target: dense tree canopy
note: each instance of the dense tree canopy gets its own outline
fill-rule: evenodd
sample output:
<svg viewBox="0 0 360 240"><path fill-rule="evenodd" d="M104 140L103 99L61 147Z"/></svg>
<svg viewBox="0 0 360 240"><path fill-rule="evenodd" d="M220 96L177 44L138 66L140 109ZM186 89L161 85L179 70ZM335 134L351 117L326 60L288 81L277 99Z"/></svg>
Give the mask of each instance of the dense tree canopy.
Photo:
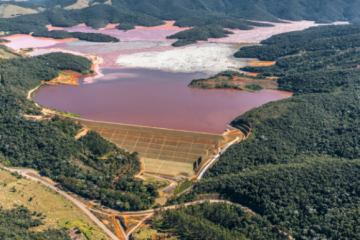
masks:
<svg viewBox="0 0 360 240"><path fill-rule="evenodd" d="M292 98L269 103L251 110L235 119L230 125L243 129L244 125L252 126L250 138L230 147L220 158L204 179L196 184L192 192L170 200L169 204L195 200L198 194L218 193L223 197L249 207L262 216L267 218L273 226L281 226L296 239L360 239L358 224L359 214L358 207L359 201L358 184L360 151L359 126L360 113L359 96L360 92L358 63L359 55L356 38L358 26L325 27L321 27L303 31L278 35L264 41L264 45L241 49L248 57L260 57L255 54L271 53L271 60L277 59L276 65L268 67L247 67L242 69L270 76L278 76L279 89L295 92ZM296 46L290 51L284 51L283 46ZM349 38L337 36L337 30L341 32Z"/></svg>
<svg viewBox="0 0 360 240"><path fill-rule="evenodd" d="M167 231L175 229L176 233L181 236L181 239L207 239L230 240L244 240L249 239L268 240L272 239L273 240L287 239L284 233L282 233L265 218L258 215L251 214L244 208L240 206L223 203L206 203L183 207L173 210L159 211L161 212L156 213L152 224L155 229L167 230Z"/></svg>

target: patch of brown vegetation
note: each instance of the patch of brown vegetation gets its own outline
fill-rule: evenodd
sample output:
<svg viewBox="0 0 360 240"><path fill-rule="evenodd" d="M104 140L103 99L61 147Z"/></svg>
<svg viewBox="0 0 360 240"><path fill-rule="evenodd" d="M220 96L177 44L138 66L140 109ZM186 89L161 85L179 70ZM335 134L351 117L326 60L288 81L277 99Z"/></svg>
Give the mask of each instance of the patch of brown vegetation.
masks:
<svg viewBox="0 0 360 240"><path fill-rule="evenodd" d="M131 216L127 217L125 216L121 216L120 219L122 224L125 228L126 233L128 233L132 229L139 224L139 222L143 220L144 216Z"/></svg>
<svg viewBox="0 0 360 240"><path fill-rule="evenodd" d="M111 219L112 219L115 226L115 230L116 234L117 235L119 239L123 239L122 236L121 231L114 216L112 214Z"/></svg>
<svg viewBox="0 0 360 240"><path fill-rule="evenodd" d="M74 71L61 71L61 72L58 77L47 82L46 83L46 84L51 85L55 85L59 84L70 85L79 86L78 82L78 78L82 76L82 74L80 74Z"/></svg>
<svg viewBox="0 0 360 240"><path fill-rule="evenodd" d="M3 50L5 49L0 49L0 58L6 59L17 58L19 57L17 55L10 52ZM7 44L5 43L0 43L3 44ZM11 50L10 48L9 50Z"/></svg>
<svg viewBox="0 0 360 240"><path fill-rule="evenodd" d="M120 238L117 234L117 230L116 228L118 227L116 223L116 219L110 218L112 217L105 214L103 214L93 211L92 210L93 215L99 219L99 220L103 222L105 221L109 223L109 224L106 225L107 228L121 239L122 239L121 232L120 233Z"/></svg>
<svg viewBox="0 0 360 240"><path fill-rule="evenodd" d="M252 61L248 64L251 65L249 66L256 67L271 66L276 64L276 62L274 61L261 61L258 59L257 59Z"/></svg>
<svg viewBox="0 0 360 240"><path fill-rule="evenodd" d="M259 73L253 73L247 72L249 73L245 73L245 75L255 77L259 75Z"/></svg>

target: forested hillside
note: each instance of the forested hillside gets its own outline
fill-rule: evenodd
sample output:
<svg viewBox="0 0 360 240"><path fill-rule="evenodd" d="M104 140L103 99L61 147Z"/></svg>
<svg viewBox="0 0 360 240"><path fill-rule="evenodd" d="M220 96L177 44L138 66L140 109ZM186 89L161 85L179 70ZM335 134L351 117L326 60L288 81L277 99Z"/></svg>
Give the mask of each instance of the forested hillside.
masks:
<svg viewBox="0 0 360 240"><path fill-rule="evenodd" d="M278 18L290 20L312 20L320 22L324 22L340 20L358 21L360 6L360 1L334 0L325 1L317 0L307 0L303 1L297 0L292 1L282 0L270 0L266 1L256 0L243 1L235 0L213 0L209 1L195 0L143 0L140 2L129 0L112 0L113 5L119 7L124 7L139 12L163 19L169 19L178 20L182 18L197 16L203 13L215 12L238 18L267 21L278 21Z"/></svg>
<svg viewBox="0 0 360 240"><path fill-rule="evenodd" d="M359 22L360 0L349 1L347 0L331 0L327 1L315 0L295 0L291 1L281 0L270 0L266 1L256 0L241 1L237 0L213 0L209 1L197 0L144 0L140 1L126 0L112 0L111 3L115 7L149 15L164 20L179 20L183 18L196 17L203 14L213 13L226 15L231 17L254 20L269 21L278 21L279 18L283 19L299 21L300 20L311 20L321 22L337 21L341 20ZM63 8L74 4L78 0L50 0L46 1L40 0L33 0L26 2L11 2L11 4L16 4L20 6L32 8L42 7L46 9L50 9L59 6ZM104 0L89 0L90 5L107 2Z"/></svg>
<svg viewBox="0 0 360 240"><path fill-rule="evenodd" d="M183 207L173 210L160 211L154 215L152 225L154 229L169 231L174 231L183 239L208 239L231 240L245 240L249 239L268 240L272 239L274 240L287 239L284 233L279 232L279 230L270 223L267 219L260 216L248 213L246 209L240 206L225 204L227 203L215 203L211 204L207 202L198 205L194 205L187 207Z"/></svg>
<svg viewBox="0 0 360 240"><path fill-rule="evenodd" d="M358 26L333 26L314 28L300 32L281 34L264 41L262 46L243 47L236 56L258 57L262 54L268 53L268 60L277 60L276 65L267 67L247 67L242 70L261 73L270 76L278 76L279 89L295 92L292 98L269 103L250 111L235 119L230 125L240 127L245 123L251 123L252 129L250 137L246 140L229 148L202 181L198 182L191 193L172 199L169 204L194 200L199 194L218 193L223 197L249 207L270 221L272 225L282 226L296 239L360 239L357 220L360 216L358 205L360 200L357 186L360 162L359 116L360 112L359 98L360 92L359 63L359 52L357 39ZM287 51L283 46L288 46L291 51ZM343 33L345 37L339 36L338 32Z"/></svg>
<svg viewBox="0 0 360 240"><path fill-rule="evenodd" d="M82 127L71 120L54 117L49 120L38 121L25 118L24 114L41 115L40 109L32 102L27 100L27 91L39 85L42 80L46 81L58 76L59 70L71 70L79 72L90 71L91 63L88 59L81 57L63 53L51 53L46 55L28 58L21 58L4 60L0 61L1 78L0 93L1 104L0 109L0 161L5 165L32 168L38 170L41 174L50 177L72 191L86 197L102 200L102 204L119 209L145 209L152 206L158 194L156 187L150 184L145 186L143 182L132 178L140 169L140 163L136 153L128 153L104 139L97 132L90 132L78 140L74 138Z"/></svg>

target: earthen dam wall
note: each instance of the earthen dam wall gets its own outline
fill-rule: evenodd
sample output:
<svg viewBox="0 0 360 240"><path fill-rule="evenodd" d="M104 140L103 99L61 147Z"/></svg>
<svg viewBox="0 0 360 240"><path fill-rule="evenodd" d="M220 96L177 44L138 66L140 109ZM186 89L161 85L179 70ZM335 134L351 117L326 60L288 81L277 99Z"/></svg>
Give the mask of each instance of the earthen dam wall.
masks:
<svg viewBox="0 0 360 240"><path fill-rule="evenodd" d="M167 177L176 177L180 176L191 177L203 166L208 158L222 145L233 140L237 136L233 135L221 135L193 132L131 125L96 121L77 118L71 118L84 126L99 133L104 138L116 144L120 147L130 152L138 152L144 163L145 172Z"/></svg>

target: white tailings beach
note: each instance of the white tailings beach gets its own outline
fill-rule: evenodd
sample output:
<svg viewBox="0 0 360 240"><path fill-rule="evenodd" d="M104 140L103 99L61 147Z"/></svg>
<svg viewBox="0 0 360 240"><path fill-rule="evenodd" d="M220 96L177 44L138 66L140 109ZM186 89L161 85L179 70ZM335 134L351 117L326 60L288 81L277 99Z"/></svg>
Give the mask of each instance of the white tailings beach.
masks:
<svg viewBox="0 0 360 240"><path fill-rule="evenodd" d="M161 52L153 51L155 52L143 52L126 55L120 55L115 62L122 67L131 68L144 68L175 72L196 72L217 73L226 70L237 70L242 67L247 65L251 59L240 59L233 57L233 55L237 49L234 44L212 43L202 43L204 44L191 45L185 48L177 48L172 50Z"/></svg>

